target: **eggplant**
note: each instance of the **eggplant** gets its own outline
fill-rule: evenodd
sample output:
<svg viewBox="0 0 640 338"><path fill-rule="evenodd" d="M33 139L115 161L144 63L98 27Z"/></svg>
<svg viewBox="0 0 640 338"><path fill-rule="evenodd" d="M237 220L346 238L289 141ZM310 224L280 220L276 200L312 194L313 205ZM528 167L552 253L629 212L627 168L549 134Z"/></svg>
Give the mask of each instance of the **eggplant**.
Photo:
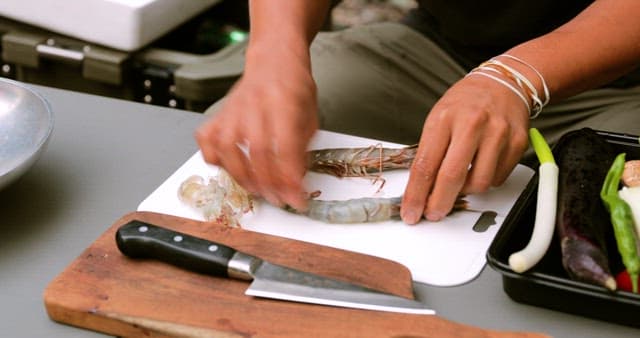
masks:
<svg viewBox="0 0 640 338"><path fill-rule="evenodd" d="M616 283L610 269L607 246L607 239L611 232L610 218L600 198L600 190L612 161L616 157L615 147L592 129L584 128L567 133L561 138L556 146L559 171L558 202L556 218L556 233L560 240L563 267L572 279L606 287L610 290L616 290Z"/></svg>

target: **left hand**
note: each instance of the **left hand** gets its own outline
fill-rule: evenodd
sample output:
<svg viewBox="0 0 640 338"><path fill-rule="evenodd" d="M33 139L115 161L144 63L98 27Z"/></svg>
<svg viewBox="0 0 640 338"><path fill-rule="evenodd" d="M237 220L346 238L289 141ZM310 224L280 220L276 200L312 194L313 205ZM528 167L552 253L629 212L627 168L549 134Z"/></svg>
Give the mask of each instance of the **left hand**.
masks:
<svg viewBox="0 0 640 338"><path fill-rule="evenodd" d="M406 224L416 224L423 216L431 221L441 220L450 212L458 195L485 192L492 186L497 186L503 183L517 164L528 145L528 136L529 114L521 99L507 88L496 81L480 76L469 76L462 79L449 89L441 99L436 103L425 121L416 157L411 168L409 180L402 200L401 217Z"/></svg>

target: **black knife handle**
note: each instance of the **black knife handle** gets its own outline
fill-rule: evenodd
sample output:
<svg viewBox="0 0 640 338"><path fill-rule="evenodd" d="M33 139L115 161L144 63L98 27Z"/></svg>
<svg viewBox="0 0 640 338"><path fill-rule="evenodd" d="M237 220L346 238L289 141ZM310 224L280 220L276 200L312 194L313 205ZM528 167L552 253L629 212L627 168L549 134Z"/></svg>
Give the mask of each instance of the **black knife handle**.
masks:
<svg viewBox="0 0 640 338"><path fill-rule="evenodd" d="M224 277L228 277L228 265L236 250L224 245L140 221L134 220L120 227L116 233L116 242L120 251L128 257L154 259L196 272Z"/></svg>

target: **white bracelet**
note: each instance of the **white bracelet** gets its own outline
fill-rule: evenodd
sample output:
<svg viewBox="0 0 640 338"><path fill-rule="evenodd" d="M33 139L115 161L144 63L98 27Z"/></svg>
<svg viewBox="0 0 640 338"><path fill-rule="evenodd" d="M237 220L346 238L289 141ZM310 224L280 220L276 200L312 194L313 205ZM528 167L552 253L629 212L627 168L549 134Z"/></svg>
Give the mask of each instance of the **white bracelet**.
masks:
<svg viewBox="0 0 640 338"><path fill-rule="evenodd" d="M521 87L523 83L535 97L539 97L538 93L535 87L523 74L519 72L515 69L493 58L486 62L486 64L494 64L501 67L505 69L512 74L518 81L518 83Z"/></svg>
<svg viewBox="0 0 640 338"><path fill-rule="evenodd" d="M543 91L545 96L545 100L543 102L543 106L545 106L549 103L550 99L550 93L548 87L544 78L540 72L534 67L528 63L521 59L516 57L509 54L502 54L499 56L503 56L509 58L518 62L526 66L532 70L539 78L541 82L543 87Z"/></svg>
<svg viewBox="0 0 640 338"><path fill-rule="evenodd" d="M494 72L503 76L516 83L525 95L527 97L531 100L530 119L534 119L540 114L544 107L549 102L548 88L544 82L544 80L534 68L534 70L540 77L545 95L545 101L543 102L536 88L529 79L517 70L495 58L494 58L482 63L477 69ZM514 58L511 55L506 57ZM530 65L526 66L533 69Z"/></svg>
<svg viewBox="0 0 640 338"><path fill-rule="evenodd" d="M531 113L531 108L529 103L527 99L525 97L516 87L504 80L490 74L479 71L481 70L477 68L467 74L466 76L474 75L475 74L484 76L494 80L503 85L509 89L518 96L522 100L525 105L527 109L527 112Z"/></svg>
<svg viewBox="0 0 640 338"><path fill-rule="evenodd" d="M508 75L495 68L485 65L490 65L494 63L486 62L475 68L477 69L474 70L479 70L488 71L499 74L503 76L507 76L510 80L513 80L524 92L524 87L523 80L511 73ZM530 92L531 91L531 87L526 86L528 87ZM507 71L511 71L509 70L507 69Z"/></svg>

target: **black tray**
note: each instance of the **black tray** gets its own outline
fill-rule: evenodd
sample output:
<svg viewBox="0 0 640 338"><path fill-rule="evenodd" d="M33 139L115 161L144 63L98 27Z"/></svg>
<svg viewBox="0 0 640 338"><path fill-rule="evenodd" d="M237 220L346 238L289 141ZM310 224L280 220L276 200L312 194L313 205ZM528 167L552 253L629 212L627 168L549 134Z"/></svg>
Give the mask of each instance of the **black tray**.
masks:
<svg viewBox="0 0 640 338"><path fill-rule="evenodd" d="M526 246L533 230L537 192L538 174L535 174L508 215L493 241L487 253L487 263L494 269L502 274L503 288L506 294L514 301L574 314L640 328L640 295L623 291L609 292L605 288L571 280L562 267L560 255L560 246L555 235L547 253L539 263L527 272L519 274L511 270L508 263L508 256ZM627 159L640 159L640 146L637 136L609 132L597 131L622 152L627 152ZM609 255L617 255L617 249L610 246ZM618 255L613 261L620 260Z"/></svg>

